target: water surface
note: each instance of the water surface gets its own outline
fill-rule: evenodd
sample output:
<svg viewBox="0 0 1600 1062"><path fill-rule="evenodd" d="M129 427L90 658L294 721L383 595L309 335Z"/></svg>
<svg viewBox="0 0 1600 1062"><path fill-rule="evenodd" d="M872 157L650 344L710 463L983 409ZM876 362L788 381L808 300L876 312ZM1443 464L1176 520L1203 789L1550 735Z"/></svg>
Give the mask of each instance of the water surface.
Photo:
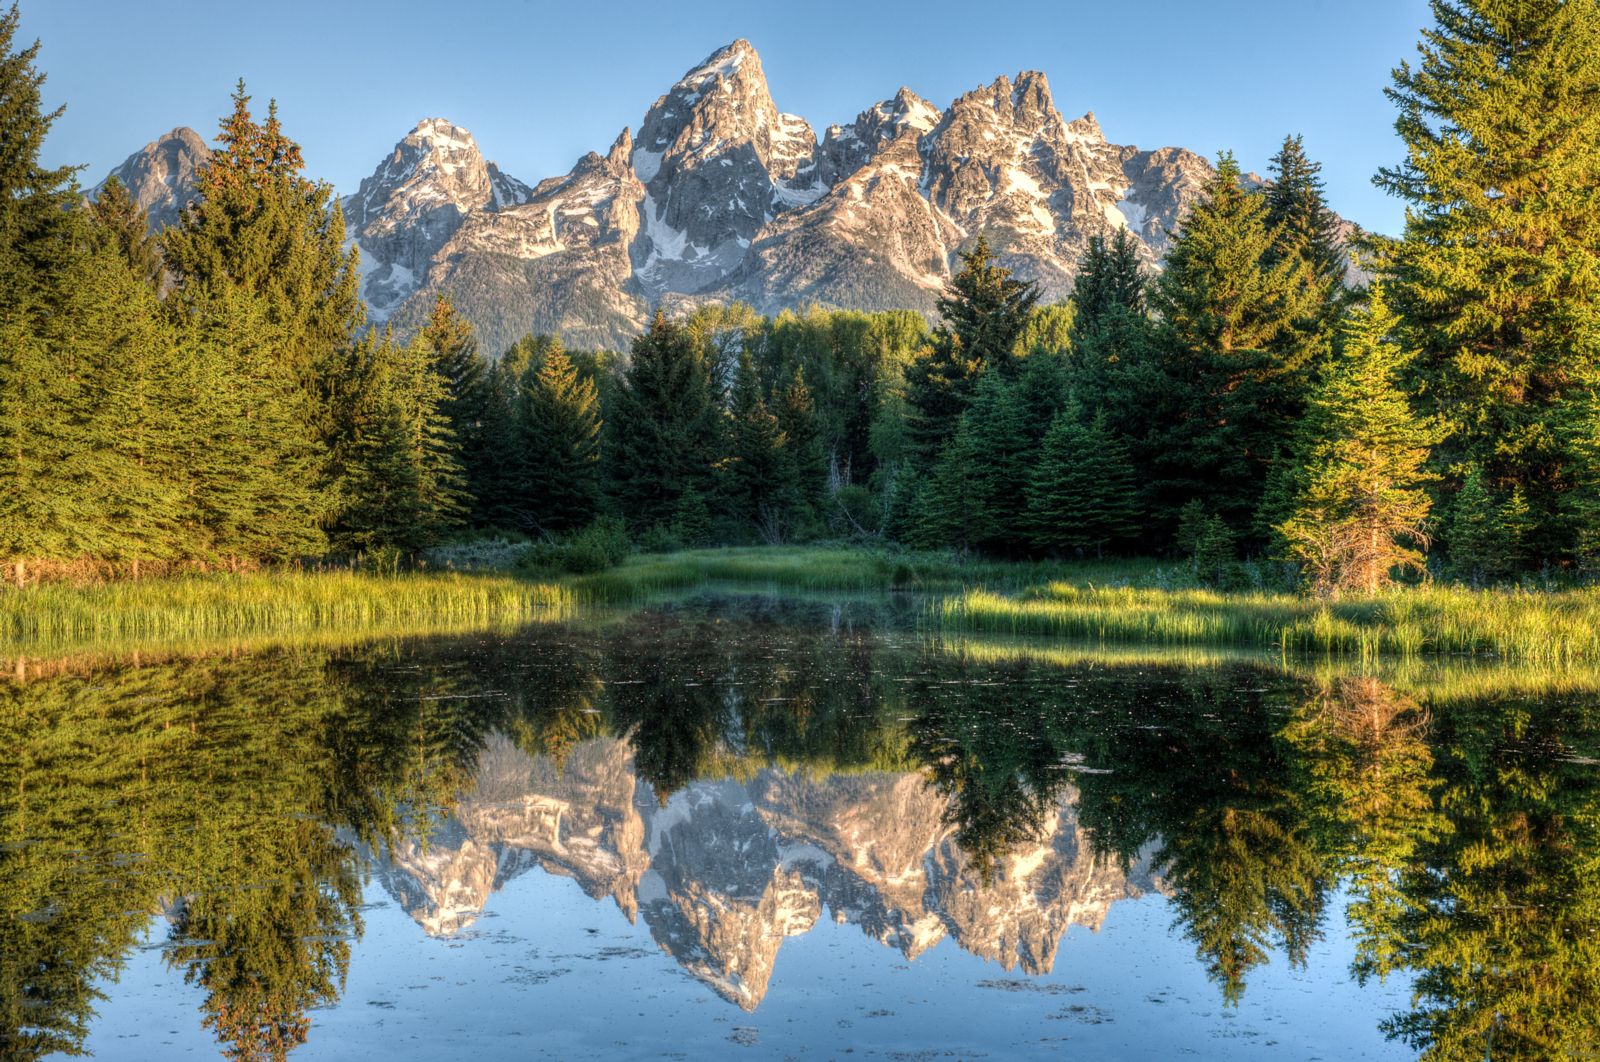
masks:
<svg viewBox="0 0 1600 1062"><path fill-rule="evenodd" d="M1007 643L936 644L891 604L713 597L506 634L121 660L21 662L0 689L7 756L0 764L0 1055L25 1058L82 1050L101 1058L772 1057L990 1057L1485 1058L1591 1057L1600 1023L1600 709L1584 681L1134 653L1040 652Z"/></svg>

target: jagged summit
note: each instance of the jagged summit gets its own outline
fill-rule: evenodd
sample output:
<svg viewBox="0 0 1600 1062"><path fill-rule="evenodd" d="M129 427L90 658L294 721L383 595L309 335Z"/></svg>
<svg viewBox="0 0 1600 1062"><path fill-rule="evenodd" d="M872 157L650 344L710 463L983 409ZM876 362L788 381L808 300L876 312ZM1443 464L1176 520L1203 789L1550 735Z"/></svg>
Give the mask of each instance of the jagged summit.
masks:
<svg viewBox="0 0 1600 1062"><path fill-rule="evenodd" d="M824 777L766 768L748 781L696 781L662 803L636 774L630 747L614 737L579 741L560 768L546 755L530 756L502 736L491 737L450 818L438 824L426 845L409 841L390 851L370 854L375 876L426 934L451 937L475 922L492 893L531 869L572 878L586 894L643 920L657 944L695 978L745 1011L755 1011L769 990L777 955L785 940L809 932L825 912L913 960L945 940L1002 968L1037 974L1051 971L1072 925L1098 930L1113 903L1161 889L1143 858L1126 868L1094 851L1068 792L1046 818L1037 841L1008 855L993 878L986 878L963 852L945 815L947 800L920 774L867 773Z"/></svg>
<svg viewBox="0 0 1600 1062"><path fill-rule="evenodd" d="M1138 237L1147 262L1157 267L1173 229L1213 171L1206 158L1177 146L1148 150L1109 142L1092 110L1070 121L1058 110L1045 73L1025 70L976 87L941 110L905 86L819 138L805 119L779 109L753 44L738 38L689 68L604 152L586 153L569 172L528 186L486 161L471 133L444 118L426 118L404 136L344 203L351 237L362 248L363 288L374 321L419 325L436 293L448 290L478 329L486 350L498 352L529 331L558 332L571 346L623 348L657 305L744 299L766 313L812 303L855 309L907 308L931 314L961 250L983 233L1008 267L1039 284L1045 300L1065 298L1089 239L1125 228ZM192 130L176 130L138 152L116 171L159 226L176 220L210 151Z"/></svg>
<svg viewBox="0 0 1600 1062"><path fill-rule="evenodd" d="M138 207L147 212L151 229L160 229L176 222L184 209L194 199L198 173L210 159L212 152L198 133L183 125L174 129L146 145L109 174L107 178L114 176L128 189ZM89 192L91 198L97 196L107 181L103 180Z"/></svg>

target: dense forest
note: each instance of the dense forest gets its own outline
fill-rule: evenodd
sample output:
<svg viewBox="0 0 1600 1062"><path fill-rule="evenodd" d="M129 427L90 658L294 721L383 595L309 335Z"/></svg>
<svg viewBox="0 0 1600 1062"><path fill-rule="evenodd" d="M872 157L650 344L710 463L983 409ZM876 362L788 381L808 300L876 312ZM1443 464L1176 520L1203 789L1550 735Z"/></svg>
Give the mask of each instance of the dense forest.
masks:
<svg viewBox="0 0 1600 1062"><path fill-rule="evenodd" d="M1006 271L981 236L968 245L933 327L917 314L812 311L766 319L737 304L657 317L627 352L567 352L550 336L530 336L506 351L483 351L446 297L409 338L368 328L337 199L312 179L273 106L259 119L241 82L192 208L157 236L115 181L87 203L72 170L44 168L40 149L56 116L42 106L36 44L19 46L17 9L0 19L0 554L13 585L61 575L125 575L309 560L407 557L464 533L499 532L552 541L627 539L646 548L847 538L1012 557L1126 554L1187 556L1202 580L1220 585L1296 578L1318 593L1371 593L1399 578L1447 577L1479 585L1530 577L1584 579L1600 561L1600 5L1593 0L1437 0L1416 61L1396 68L1390 89L1406 159L1375 179L1409 207L1403 235L1345 243L1299 136L1286 138L1260 188L1248 187L1228 152L1174 237L1160 273L1143 268L1125 232L1092 242L1068 305L1039 305L1032 285Z"/></svg>

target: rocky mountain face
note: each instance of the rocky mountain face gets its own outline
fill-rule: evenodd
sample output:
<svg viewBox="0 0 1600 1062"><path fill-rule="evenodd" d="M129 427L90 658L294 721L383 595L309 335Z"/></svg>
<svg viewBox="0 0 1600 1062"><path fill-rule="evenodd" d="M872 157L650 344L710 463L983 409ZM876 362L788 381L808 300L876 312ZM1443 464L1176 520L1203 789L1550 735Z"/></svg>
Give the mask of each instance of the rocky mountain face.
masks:
<svg viewBox="0 0 1600 1062"><path fill-rule="evenodd" d="M130 192L139 208L146 212L152 229L160 229L176 222L183 211L195 197L198 171L211 159L211 150L194 130L181 126L147 145L107 175L116 177ZM104 185L104 180L89 192L91 197L97 196Z"/></svg>
<svg viewBox="0 0 1600 1062"><path fill-rule="evenodd" d="M574 347L624 347L656 307L741 299L768 313L812 303L854 309L910 308L930 314L963 249L984 234L1006 265L1039 284L1046 301L1070 295L1077 262L1091 238L1125 228L1138 237L1148 262L1157 267L1173 229L1212 171L1207 159L1179 147L1142 150L1107 140L1092 112L1070 121L1058 110L1044 74L1028 71L973 89L942 110L905 88L818 138L805 119L778 110L754 47L739 39L694 66L646 111L635 136L624 130L607 152L587 154L566 174L528 187L487 163L469 132L439 118L420 122L344 203L351 238L362 251L363 287L374 320L406 328L420 323L438 293L448 292L479 331L485 349L495 353L530 331L556 333ZM208 153L193 131L179 130L134 156L118 170L160 224L171 222Z"/></svg>
<svg viewBox="0 0 1600 1062"><path fill-rule="evenodd" d="M986 882L959 848L944 817L946 802L920 774L866 774L819 778L769 768L748 781L697 781L661 805L649 785L635 778L627 744L605 737L578 744L559 767L546 756L530 757L504 739L494 739L480 758L476 782L427 842L371 855L375 876L426 933L446 937L472 924L492 893L531 868L572 877L595 899L611 899L629 918L642 917L654 940L690 974L742 1009L754 1010L765 996L782 941L810 931L825 912L913 959L945 939L1006 969L1038 974L1051 971L1070 926L1098 930L1112 904L1160 887L1144 861L1126 870L1093 852L1066 795L1036 843L1005 858Z"/></svg>

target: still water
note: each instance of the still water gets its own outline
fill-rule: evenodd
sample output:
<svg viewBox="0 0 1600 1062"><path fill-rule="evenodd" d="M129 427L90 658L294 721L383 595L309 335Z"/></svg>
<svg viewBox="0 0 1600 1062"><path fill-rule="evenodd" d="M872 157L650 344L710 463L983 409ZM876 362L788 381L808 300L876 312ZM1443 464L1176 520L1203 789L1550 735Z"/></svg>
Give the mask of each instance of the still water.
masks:
<svg viewBox="0 0 1600 1062"><path fill-rule="evenodd" d="M0 1058L87 1052L102 1058L747 1058L1600 1058L1600 697L1583 677L1061 650L992 642L938 644L884 604L724 597L494 635L100 660L12 662L0 700Z"/></svg>

